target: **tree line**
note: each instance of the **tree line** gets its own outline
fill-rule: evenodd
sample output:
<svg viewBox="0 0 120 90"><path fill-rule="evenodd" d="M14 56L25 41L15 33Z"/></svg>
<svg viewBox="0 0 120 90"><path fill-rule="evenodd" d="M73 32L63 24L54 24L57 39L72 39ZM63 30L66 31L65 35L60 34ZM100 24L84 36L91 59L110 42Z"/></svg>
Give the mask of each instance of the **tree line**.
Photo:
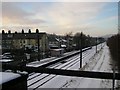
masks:
<svg viewBox="0 0 120 90"><path fill-rule="evenodd" d="M110 51L112 58L113 61L117 66L120 73L120 34L116 34L118 35L115 35L111 37L107 40L107 44L110 50Z"/></svg>
<svg viewBox="0 0 120 90"><path fill-rule="evenodd" d="M80 47L81 44L79 43L83 43L82 44L82 48L90 47L93 46L97 44L103 43L105 40L104 38L100 37L91 37L90 35L87 35L81 32L82 33L78 32L73 36L73 41L76 45L76 50L78 50L81 46ZM96 39L96 38L97 38L97 42ZM82 42L81 41L82 39Z"/></svg>
<svg viewBox="0 0 120 90"><path fill-rule="evenodd" d="M66 34L62 36L54 34L49 34L48 39L49 37L49 41L54 41L54 39L55 37L60 38L62 38L68 41L71 37L72 39L72 44L74 44L70 46L73 47L74 47L75 50L79 50L81 46L80 46L82 42L82 48L84 48L94 46L97 44L103 43L105 40L105 39L101 37L93 37L89 35L86 35L86 34L82 32L78 32L74 34L71 32L70 32L66 33ZM97 38L97 42L96 43L96 38Z"/></svg>

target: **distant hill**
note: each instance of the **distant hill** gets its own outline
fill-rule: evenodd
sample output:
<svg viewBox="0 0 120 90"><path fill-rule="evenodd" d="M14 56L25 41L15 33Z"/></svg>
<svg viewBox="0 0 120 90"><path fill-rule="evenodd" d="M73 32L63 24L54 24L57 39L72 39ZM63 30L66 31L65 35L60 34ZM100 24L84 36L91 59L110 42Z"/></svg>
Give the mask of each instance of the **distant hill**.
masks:
<svg viewBox="0 0 120 90"><path fill-rule="evenodd" d="M116 34L107 34L109 35L100 36L102 37L106 40L111 37L115 35Z"/></svg>

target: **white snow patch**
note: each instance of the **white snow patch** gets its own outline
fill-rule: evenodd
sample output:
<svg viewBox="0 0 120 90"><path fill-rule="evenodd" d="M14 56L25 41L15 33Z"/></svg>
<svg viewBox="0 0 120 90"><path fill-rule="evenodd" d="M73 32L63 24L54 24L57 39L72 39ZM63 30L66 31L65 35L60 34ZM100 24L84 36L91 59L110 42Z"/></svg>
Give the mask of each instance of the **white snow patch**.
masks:
<svg viewBox="0 0 120 90"><path fill-rule="evenodd" d="M14 60L8 59L1 59L0 62L9 62Z"/></svg>
<svg viewBox="0 0 120 90"><path fill-rule="evenodd" d="M86 64L82 70L91 71L91 70L94 71L101 71L108 72L112 72L112 70L110 64L110 59L109 50L107 46L105 45L103 49L90 59L90 61ZM72 78L66 83L68 84L64 84L62 88L112 88L112 80L106 79L97 79L85 78L81 77L77 78L79 77L75 78L76 77ZM75 82L70 82L73 81Z"/></svg>
<svg viewBox="0 0 120 90"><path fill-rule="evenodd" d="M50 76L46 78L41 81L36 83L30 87L28 88L34 88L38 86L38 88L112 88L112 80L104 79L95 79L80 77L74 77L64 76L56 75L58 76L52 75L50 75ZM96 55L96 46L92 47L92 49L88 50L84 53L83 54L83 63L82 61L83 68L80 70L91 71L97 71L108 72L112 72L110 59L111 59L109 54L109 50L107 46L105 44L104 42L104 46L102 50L100 45L97 46L98 50L98 52ZM68 65L66 64L70 63L68 62L62 64L59 64L58 68L57 66L56 68L58 69L62 68L60 69L75 70L79 70L79 64L80 66L79 60L80 62L79 58L79 54L78 56L73 58L73 59L71 58L73 62L77 57L76 61L78 62L74 63L72 62ZM41 84L47 80L48 80L53 77L54 77L53 79L46 83L40 86L38 85L40 85ZM40 80L36 78L37 79L33 79L33 81ZM49 68L55 68L55 67L56 66L52 66ZM64 67L62 66L66 65L68 66ZM44 73L43 76L45 75ZM29 83L31 83L30 81ZM103 44L102 45L103 47ZM75 65L72 65L73 64Z"/></svg>
<svg viewBox="0 0 120 90"><path fill-rule="evenodd" d="M4 83L16 78L20 77L22 75L18 74L9 72L0 72L0 78L1 76L0 80L0 84Z"/></svg>

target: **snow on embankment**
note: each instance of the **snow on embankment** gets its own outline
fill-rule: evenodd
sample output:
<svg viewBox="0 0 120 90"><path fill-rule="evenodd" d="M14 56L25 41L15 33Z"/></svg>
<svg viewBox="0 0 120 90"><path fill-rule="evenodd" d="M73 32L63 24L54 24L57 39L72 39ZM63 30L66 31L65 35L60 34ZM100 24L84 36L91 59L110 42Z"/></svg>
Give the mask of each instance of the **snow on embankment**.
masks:
<svg viewBox="0 0 120 90"><path fill-rule="evenodd" d="M108 72L112 72L112 68L110 62L111 58L109 54L109 50L107 46L105 45L101 51L100 51L91 58L87 64L86 62L86 64L83 68L82 70L89 71L99 71ZM62 88L112 88L112 80L104 79L94 79L90 78L78 77L73 77L75 78L71 78L67 83L62 86Z"/></svg>

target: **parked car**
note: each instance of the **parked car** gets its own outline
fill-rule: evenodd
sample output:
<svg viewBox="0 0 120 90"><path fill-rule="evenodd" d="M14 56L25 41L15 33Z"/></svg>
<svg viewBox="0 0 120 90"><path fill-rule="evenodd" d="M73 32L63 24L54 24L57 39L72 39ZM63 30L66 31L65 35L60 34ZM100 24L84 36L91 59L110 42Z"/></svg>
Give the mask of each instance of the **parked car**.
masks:
<svg viewBox="0 0 120 90"><path fill-rule="evenodd" d="M2 59L12 59L14 56L10 53L5 53L2 55Z"/></svg>

